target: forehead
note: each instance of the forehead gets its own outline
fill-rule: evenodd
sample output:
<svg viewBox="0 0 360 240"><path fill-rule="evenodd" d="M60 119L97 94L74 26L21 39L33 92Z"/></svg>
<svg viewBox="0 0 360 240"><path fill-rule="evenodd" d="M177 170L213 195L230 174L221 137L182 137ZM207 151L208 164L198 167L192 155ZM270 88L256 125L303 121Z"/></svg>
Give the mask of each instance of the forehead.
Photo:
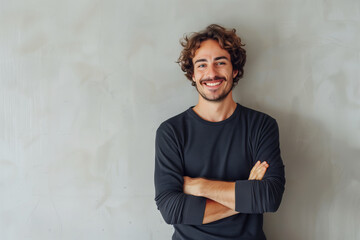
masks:
<svg viewBox="0 0 360 240"><path fill-rule="evenodd" d="M216 40L208 39L210 40L206 40L201 43L199 48L195 51L195 54L193 58L193 62L194 62L198 59L213 59L217 57L224 56L230 59L230 55L227 50L223 49Z"/></svg>

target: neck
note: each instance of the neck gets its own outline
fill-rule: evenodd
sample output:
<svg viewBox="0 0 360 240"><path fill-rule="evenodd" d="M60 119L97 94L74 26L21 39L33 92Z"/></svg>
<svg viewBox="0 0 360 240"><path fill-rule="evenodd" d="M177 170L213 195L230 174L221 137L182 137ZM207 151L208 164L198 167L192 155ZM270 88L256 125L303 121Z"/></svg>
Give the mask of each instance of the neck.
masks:
<svg viewBox="0 0 360 240"><path fill-rule="evenodd" d="M226 98L219 102L214 102L205 100L200 94L199 97L199 101L198 103L193 109L197 115L198 115L203 119L207 121L213 122L217 122L222 121L230 117L234 112L236 108L236 103L233 99L232 96L232 92L230 92Z"/></svg>

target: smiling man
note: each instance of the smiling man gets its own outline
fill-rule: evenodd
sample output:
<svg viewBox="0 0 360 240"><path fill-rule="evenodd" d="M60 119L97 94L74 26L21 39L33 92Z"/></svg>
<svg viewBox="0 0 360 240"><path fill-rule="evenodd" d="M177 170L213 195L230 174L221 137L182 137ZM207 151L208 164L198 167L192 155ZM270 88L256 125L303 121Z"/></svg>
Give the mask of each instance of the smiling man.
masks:
<svg viewBox="0 0 360 240"><path fill-rule="evenodd" d="M207 101L219 102L224 99L228 96L232 89L233 79L237 74L237 70L233 71L229 53L226 50L222 49L217 41L209 39L201 43L201 47L197 49L196 54L193 60L194 62L195 70L192 79L197 84L195 85L201 97L200 99L203 99Z"/></svg>
<svg viewBox="0 0 360 240"><path fill-rule="evenodd" d="M185 37L182 42L183 49L178 61L186 76L196 88L199 94L198 104L163 122L157 129L155 145L155 201L166 223L173 225L175 230L172 239L191 240L212 239L216 240L231 239L261 240L266 239L263 229L263 212L275 212L280 204L284 190L285 181L284 166L280 155L278 126L276 120L268 115L241 105L233 100L232 91L244 72L243 68L246 60L246 53L240 38L236 34L235 29L229 30L214 24L202 31Z"/></svg>

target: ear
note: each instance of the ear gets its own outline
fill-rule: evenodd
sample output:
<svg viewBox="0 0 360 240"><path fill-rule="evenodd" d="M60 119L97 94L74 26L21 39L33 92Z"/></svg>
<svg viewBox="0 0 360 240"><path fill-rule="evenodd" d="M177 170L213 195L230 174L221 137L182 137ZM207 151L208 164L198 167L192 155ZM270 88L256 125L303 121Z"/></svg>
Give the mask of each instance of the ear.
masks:
<svg viewBox="0 0 360 240"><path fill-rule="evenodd" d="M233 73L233 77L234 79L237 75L239 71L238 70L234 70Z"/></svg>

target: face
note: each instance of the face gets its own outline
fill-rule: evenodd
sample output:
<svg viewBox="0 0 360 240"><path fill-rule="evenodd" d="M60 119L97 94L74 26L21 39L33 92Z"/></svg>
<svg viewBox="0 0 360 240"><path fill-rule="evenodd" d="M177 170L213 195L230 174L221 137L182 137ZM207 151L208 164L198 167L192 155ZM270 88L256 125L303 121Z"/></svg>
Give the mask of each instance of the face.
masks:
<svg viewBox="0 0 360 240"><path fill-rule="evenodd" d="M213 40L207 40L202 42L200 46L195 53L193 60L194 69L193 80L196 84L196 88L199 93L205 100L210 101L216 101L218 102L226 98L231 91L233 86L233 78L237 75L238 71L233 71L230 55L226 50L221 48L217 41Z"/></svg>

